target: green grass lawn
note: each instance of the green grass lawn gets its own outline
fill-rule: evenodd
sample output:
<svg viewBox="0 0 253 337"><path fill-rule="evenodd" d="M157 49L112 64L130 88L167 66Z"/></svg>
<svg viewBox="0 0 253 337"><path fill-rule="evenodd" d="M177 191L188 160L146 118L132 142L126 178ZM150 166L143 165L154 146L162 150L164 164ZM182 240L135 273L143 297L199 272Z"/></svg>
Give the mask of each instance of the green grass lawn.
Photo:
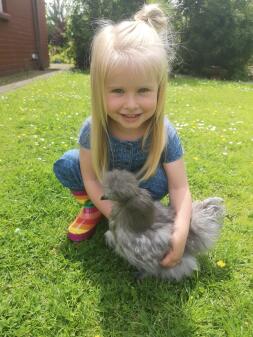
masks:
<svg viewBox="0 0 253 337"><path fill-rule="evenodd" d="M67 149L77 147L76 139L82 122L90 111L89 78L86 74L65 72L44 80L39 80L16 91L0 96L0 220L0 337L54 337L58 336L103 337L252 337L253 297L252 229L253 209L253 85L231 82L222 82L180 78L172 80L168 88L167 113L178 130L184 146L187 169L193 198L198 199L210 196L220 196L225 199L227 214L221 238L213 251L206 256L199 258L200 271L177 284L148 278L140 284L135 283L132 276L133 269L106 247L103 235L107 227L104 222L100 225L96 234L92 239L79 245L73 244L66 239L66 227L80 209L67 191L56 180L52 172L53 162ZM219 266L218 261L223 261L225 266Z"/></svg>

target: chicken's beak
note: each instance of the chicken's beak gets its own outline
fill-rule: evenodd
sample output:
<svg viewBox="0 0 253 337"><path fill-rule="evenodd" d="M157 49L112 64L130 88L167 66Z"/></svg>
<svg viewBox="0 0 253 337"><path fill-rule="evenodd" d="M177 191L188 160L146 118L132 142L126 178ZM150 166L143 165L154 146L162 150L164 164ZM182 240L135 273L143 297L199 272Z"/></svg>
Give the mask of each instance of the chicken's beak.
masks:
<svg viewBox="0 0 253 337"><path fill-rule="evenodd" d="M109 200L109 199L106 195L102 195L100 199L101 200Z"/></svg>

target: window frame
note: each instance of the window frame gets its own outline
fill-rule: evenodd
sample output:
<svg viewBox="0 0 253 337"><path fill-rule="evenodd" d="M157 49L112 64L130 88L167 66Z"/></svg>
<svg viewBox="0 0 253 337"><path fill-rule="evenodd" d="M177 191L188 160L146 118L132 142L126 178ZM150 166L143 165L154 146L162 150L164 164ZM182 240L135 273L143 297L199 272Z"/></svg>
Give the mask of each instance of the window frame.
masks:
<svg viewBox="0 0 253 337"><path fill-rule="evenodd" d="M10 19L10 15L7 12L6 4L6 0L0 0L0 20L3 20L8 21Z"/></svg>

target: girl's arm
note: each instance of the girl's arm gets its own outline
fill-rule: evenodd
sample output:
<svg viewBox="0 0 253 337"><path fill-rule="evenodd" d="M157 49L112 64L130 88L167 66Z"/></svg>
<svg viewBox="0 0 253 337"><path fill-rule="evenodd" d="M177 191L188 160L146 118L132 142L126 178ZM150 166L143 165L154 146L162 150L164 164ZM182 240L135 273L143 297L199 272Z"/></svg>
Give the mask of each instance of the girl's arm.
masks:
<svg viewBox="0 0 253 337"><path fill-rule="evenodd" d="M170 201L176 212L175 225L175 230L172 237L172 249L164 258L161 262L161 265L165 267L172 267L179 263L183 255L188 234L191 216L192 208L192 201L184 165L183 159L180 159L170 163L163 164L168 179L169 189Z"/></svg>
<svg viewBox="0 0 253 337"><path fill-rule="evenodd" d="M105 201L100 199L103 194L103 189L101 184L97 179L93 169L92 164L91 151L82 147L80 149L80 167L85 189L89 197L95 205L104 216L108 218L111 212L112 206L112 205L111 201Z"/></svg>

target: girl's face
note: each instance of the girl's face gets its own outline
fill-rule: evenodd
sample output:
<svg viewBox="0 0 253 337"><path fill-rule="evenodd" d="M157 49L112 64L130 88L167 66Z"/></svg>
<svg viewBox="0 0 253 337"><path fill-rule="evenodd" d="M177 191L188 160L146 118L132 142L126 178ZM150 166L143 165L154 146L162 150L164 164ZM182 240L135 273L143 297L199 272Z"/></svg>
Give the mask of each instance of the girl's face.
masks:
<svg viewBox="0 0 253 337"><path fill-rule="evenodd" d="M122 138L139 137L143 136L148 124L148 120L154 115L157 105L158 83L153 77L148 74L135 73L130 67L120 67L112 72L108 77L105 84L105 96L107 111L110 118L110 127L112 132L116 133L119 137L122 136Z"/></svg>

